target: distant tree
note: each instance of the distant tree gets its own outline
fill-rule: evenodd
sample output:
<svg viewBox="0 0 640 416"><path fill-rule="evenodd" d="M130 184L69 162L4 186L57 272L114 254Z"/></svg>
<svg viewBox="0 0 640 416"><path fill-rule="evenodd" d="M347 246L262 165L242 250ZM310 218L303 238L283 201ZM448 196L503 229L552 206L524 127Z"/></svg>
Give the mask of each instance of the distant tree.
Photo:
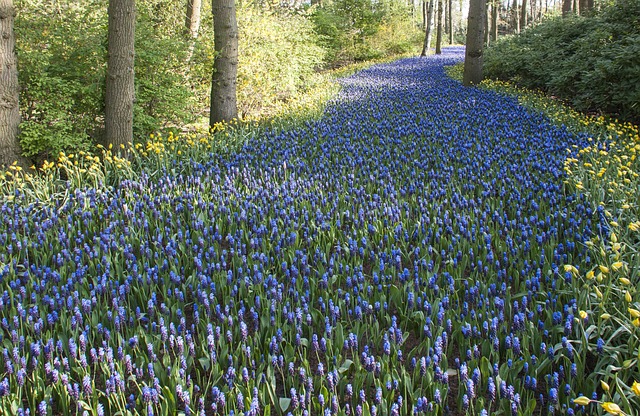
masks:
<svg viewBox="0 0 640 416"><path fill-rule="evenodd" d="M519 9L518 0L513 0L512 9L513 28L515 33L519 33L520 31L520 16Z"/></svg>
<svg viewBox="0 0 640 416"><path fill-rule="evenodd" d="M579 9L580 15L584 15L588 14L589 10L589 4L588 0L579 0Z"/></svg>
<svg viewBox="0 0 640 416"><path fill-rule="evenodd" d="M485 7L485 0L470 0L467 29L465 60L464 65L463 84L467 86L480 83L482 81L483 49L483 39Z"/></svg>
<svg viewBox="0 0 640 416"><path fill-rule="evenodd" d="M188 35L193 39L198 37L201 19L201 14L202 0L187 0L187 4L185 24L185 30Z"/></svg>
<svg viewBox="0 0 640 416"><path fill-rule="evenodd" d="M574 8L573 7L573 0L563 0L562 7L562 17L566 17L573 13Z"/></svg>
<svg viewBox="0 0 640 416"><path fill-rule="evenodd" d="M490 4L488 0L485 4L485 8L483 20L484 24L484 29L483 33L484 43L487 46L491 45L490 44Z"/></svg>
<svg viewBox="0 0 640 416"><path fill-rule="evenodd" d="M18 139L20 118L19 101L19 90L17 64L17 58L15 50L15 40L14 27L15 9L12 0L0 0L0 31L2 35L0 42L0 167L9 165L16 161L25 166L27 162L22 158Z"/></svg>
<svg viewBox="0 0 640 416"><path fill-rule="evenodd" d="M520 23L519 25L521 29L525 28L527 24L527 0L522 0L522 4L520 12Z"/></svg>
<svg viewBox="0 0 640 416"><path fill-rule="evenodd" d="M234 0L212 0L212 7L214 26L214 44L216 55L212 77L211 94L210 127L219 122L228 121L237 117L237 93L236 95L238 60L238 31L235 4Z"/></svg>
<svg viewBox="0 0 640 416"><path fill-rule="evenodd" d="M430 47L431 43L432 34L433 18L433 14L434 4L435 0L429 0L425 29L425 39L423 44L423 48L420 56L426 56Z"/></svg>
<svg viewBox="0 0 640 416"><path fill-rule="evenodd" d="M133 141L133 114L134 90L135 25L136 15L135 0L109 0L108 13L108 55L105 100L105 137L107 145L112 145L117 152L126 153L129 143Z"/></svg>
<svg viewBox="0 0 640 416"><path fill-rule="evenodd" d="M438 54L442 53L441 49L442 43L443 21L443 0L438 0L437 28L436 46L435 53Z"/></svg>
<svg viewBox="0 0 640 416"><path fill-rule="evenodd" d="M453 0L449 0L448 3L448 11L447 15L448 19L449 37L449 43L450 45L454 43L454 39L453 18Z"/></svg>
<svg viewBox="0 0 640 416"><path fill-rule="evenodd" d="M492 0L491 5L491 41L496 41L498 38L498 22L499 14L498 12L499 4L498 0Z"/></svg>

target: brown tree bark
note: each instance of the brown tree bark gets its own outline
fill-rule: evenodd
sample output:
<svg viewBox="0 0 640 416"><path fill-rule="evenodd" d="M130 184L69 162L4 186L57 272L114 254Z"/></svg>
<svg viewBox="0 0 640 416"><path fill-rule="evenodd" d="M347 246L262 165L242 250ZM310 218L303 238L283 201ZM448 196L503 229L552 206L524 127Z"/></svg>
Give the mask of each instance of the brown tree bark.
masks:
<svg viewBox="0 0 640 416"><path fill-rule="evenodd" d="M483 77L482 69L483 61L483 43L485 0L470 0L468 19L464 68L463 79L463 84L467 86L480 83Z"/></svg>
<svg viewBox="0 0 640 416"><path fill-rule="evenodd" d="M498 11L499 5L500 4L497 0L493 0L492 3L492 8L491 31L491 41L495 42L498 38L498 21L499 15Z"/></svg>
<svg viewBox="0 0 640 416"><path fill-rule="evenodd" d="M201 19L201 14L202 0L187 0L187 6L185 24L185 29L186 33L190 38L194 39L198 38Z"/></svg>
<svg viewBox="0 0 640 416"><path fill-rule="evenodd" d="M523 31L527 24L527 0L522 0L522 4L520 12L520 26L519 24L521 31L522 29Z"/></svg>
<svg viewBox="0 0 640 416"><path fill-rule="evenodd" d="M485 3L484 18L483 17L484 25L484 32L483 34L485 47L490 45L490 5L488 1Z"/></svg>
<svg viewBox="0 0 640 416"><path fill-rule="evenodd" d="M562 15L563 17L567 17L573 13L573 0L563 0L562 7Z"/></svg>
<svg viewBox="0 0 640 416"><path fill-rule="evenodd" d="M128 154L129 145L133 140L133 113L134 91L135 25L135 0L110 0L108 8L108 55L105 100L105 135L106 143L113 146L114 151L123 154Z"/></svg>
<svg viewBox="0 0 640 416"><path fill-rule="evenodd" d="M423 30L426 29L427 13L427 2L428 1L424 0L422 2L422 26Z"/></svg>
<svg viewBox="0 0 640 416"><path fill-rule="evenodd" d="M433 18L434 0L429 0L428 7L426 23L425 30L425 39L423 44L423 48L420 56L426 56L429 50L431 44L432 32Z"/></svg>
<svg viewBox="0 0 640 416"><path fill-rule="evenodd" d="M443 21L443 4L442 0L438 0L438 5L437 24L436 45L435 54L440 54L442 53L441 49L442 43Z"/></svg>
<svg viewBox="0 0 640 416"><path fill-rule="evenodd" d="M27 163L26 159L21 156L21 151L18 137L20 120L19 99L19 90L17 64L17 57L15 49L15 40L14 27L15 9L12 0L0 0L0 32L2 36L0 40L0 168L8 166L17 161L22 168L26 167Z"/></svg>
<svg viewBox="0 0 640 416"><path fill-rule="evenodd" d="M588 0L579 0L579 7L580 15L584 15L588 14L589 9L588 6Z"/></svg>
<svg viewBox="0 0 640 416"><path fill-rule="evenodd" d="M449 0L448 3L448 11L447 18L448 16L449 36L449 43L451 46L454 42L454 38L453 19L453 0Z"/></svg>
<svg viewBox="0 0 640 416"><path fill-rule="evenodd" d="M211 97L210 127L219 122L229 121L237 117L237 98L236 94L238 57L238 33L235 4L234 0L212 0L212 8L214 24L214 47L217 55L214 64L214 68L212 76Z"/></svg>

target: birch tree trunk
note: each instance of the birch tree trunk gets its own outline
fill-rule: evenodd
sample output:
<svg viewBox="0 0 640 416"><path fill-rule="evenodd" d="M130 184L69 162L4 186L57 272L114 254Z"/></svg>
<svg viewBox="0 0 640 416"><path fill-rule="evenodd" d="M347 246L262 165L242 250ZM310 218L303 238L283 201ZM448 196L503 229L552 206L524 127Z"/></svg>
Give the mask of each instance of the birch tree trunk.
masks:
<svg viewBox="0 0 640 416"><path fill-rule="evenodd" d="M20 121L19 98L19 90L17 66L17 56L15 50L15 40L14 27L15 9L12 0L0 0L0 32L2 36L0 40L0 168L8 166L17 161L22 167L26 167L26 160L22 157L18 138Z"/></svg>
<svg viewBox="0 0 640 416"><path fill-rule="evenodd" d="M470 0L467 30L465 60L464 65L463 84L467 86L480 83L483 77L482 69L483 61L483 40L485 5L485 0Z"/></svg>
<svg viewBox="0 0 640 416"><path fill-rule="evenodd" d="M214 44L216 55L212 77L211 96L210 127L219 122L229 121L237 117L237 98L236 94L238 57L238 31L236 17L236 12L234 0L212 0L212 8L214 24Z"/></svg>
<svg viewBox="0 0 640 416"><path fill-rule="evenodd" d="M202 0L187 0L187 7L185 23L185 29L190 38L194 39L198 38L201 19L201 14Z"/></svg>
<svg viewBox="0 0 640 416"><path fill-rule="evenodd" d="M110 0L108 10L108 55L105 100L105 135L106 143L113 146L114 151L123 154L127 154L129 145L133 140L133 105L134 99L135 15L135 0Z"/></svg>

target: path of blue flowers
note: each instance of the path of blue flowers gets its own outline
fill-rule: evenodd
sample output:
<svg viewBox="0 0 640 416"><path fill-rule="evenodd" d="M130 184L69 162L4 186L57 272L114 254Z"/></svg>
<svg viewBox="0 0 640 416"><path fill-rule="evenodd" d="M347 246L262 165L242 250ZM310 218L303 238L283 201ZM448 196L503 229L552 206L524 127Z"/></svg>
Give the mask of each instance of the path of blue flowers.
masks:
<svg viewBox="0 0 640 416"><path fill-rule="evenodd" d="M124 407L142 413L171 414L176 407L186 413L219 414L402 415L415 414L479 414L503 409L508 413L532 414L532 408L573 413L571 402L585 370L573 347L577 312L569 276L559 267L585 256L579 243L592 232L591 210L563 190L563 160L578 139L517 105L514 99L463 86L445 76L442 66L461 60L463 51L452 47L441 56L408 59L373 67L343 80L344 90L321 118L297 130L269 135L250 143L228 159L213 155L208 163L176 166L185 173L122 183L113 193L80 190L60 209L11 205L2 205L0 296L2 360L0 391L3 407L14 401L34 413L73 414L78 407L109 415Z"/></svg>

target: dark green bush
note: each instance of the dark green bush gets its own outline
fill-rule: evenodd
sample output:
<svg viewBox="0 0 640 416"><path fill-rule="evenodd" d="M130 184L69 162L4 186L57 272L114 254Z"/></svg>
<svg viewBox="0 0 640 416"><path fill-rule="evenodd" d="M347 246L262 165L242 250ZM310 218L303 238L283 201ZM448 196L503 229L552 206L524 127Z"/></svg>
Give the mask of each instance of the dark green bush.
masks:
<svg viewBox="0 0 640 416"><path fill-rule="evenodd" d="M636 0L617 0L590 17L556 18L524 31L521 35L506 38L492 45L485 53L485 75L490 78L512 81L527 88L539 89L566 101L579 110L589 112L602 112L617 115L624 119L636 122L640 121L640 27L640 3Z"/></svg>

